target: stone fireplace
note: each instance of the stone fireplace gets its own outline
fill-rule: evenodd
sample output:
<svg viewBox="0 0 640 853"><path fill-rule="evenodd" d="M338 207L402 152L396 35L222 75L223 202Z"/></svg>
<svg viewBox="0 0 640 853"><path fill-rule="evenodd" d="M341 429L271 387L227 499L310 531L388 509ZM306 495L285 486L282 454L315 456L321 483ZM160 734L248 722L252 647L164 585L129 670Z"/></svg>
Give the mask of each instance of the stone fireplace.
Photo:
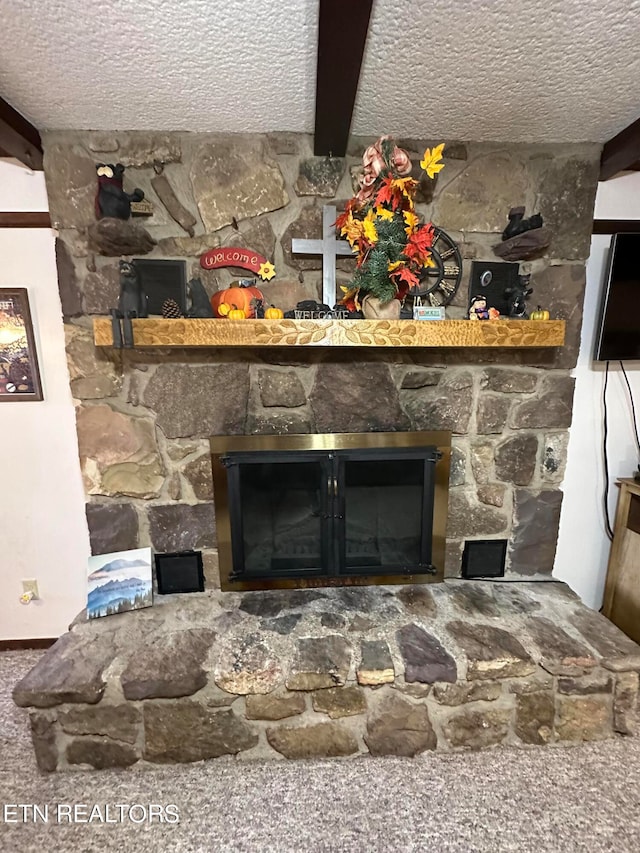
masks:
<svg viewBox="0 0 640 853"><path fill-rule="evenodd" d="M148 257L185 259L210 293L231 281L234 272L201 270L197 257L215 246L245 246L273 260L279 275L263 288L267 301L286 308L320 294L319 262L291 253L291 238L320 235L323 199L352 196L351 175L368 140L354 140L343 163L313 159L309 137L284 134L268 136L66 132L45 135L45 164L52 219L60 234L57 246L59 277L92 548L95 554L149 545L159 552L202 549L207 590L197 595L157 597L153 607L87 622L81 617L14 690L14 701L29 708L35 752L43 771L82 765L97 768L198 760L226 755L279 758L416 754L429 750L594 740L635 731L640 649L603 617L590 611L562 584L548 583L553 568L576 362L599 152L597 146L449 143L445 150L446 171L422 193L419 210L457 240L465 262L463 284L447 314L452 319L464 317L471 260L495 260L492 249L516 203L541 212L554 237L545 255L520 267L532 276L533 299L566 323L566 346L548 349L320 349L290 348L99 350L93 344L91 316L106 314L118 297L118 259L93 252L89 231L94 221L95 162L111 159L126 165L128 182L143 189L154 210L144 225L154 241ZM217 553L232 550L232 536L214 517L225 510L214 497L209 438L216 435L241 450L250 437L262 448L274 437L293 442L343 434L412 436L420 432L450 433L446 527L430 562L445 576L442 583L244 591L230 586L226 568L221 591ZM482 585L459 579L465 541L507 539L506 582ZM187 236L152 189L158 163L197 224ZM399 140L416 158L429 141ZM262 499L264 477L245 480ZM341 259L342 283L348 283L351 259Z"/></svg>
<svg viewBox="0 0 640 853"><path fill-rule="evenodd" d="M156 243L146 257L185 259L189 275L199 275L210 293L241 272L200 269L198 255L216 245L247 246L274 260L278 276L263 287L267 301L289 309L300 299L318 297L321 284L320 260L291 254L291 237L318 237L326 198L345 199L352 193L351 175L368 140L354 140L341 167L312 158L310 138L283 133L274 136L65 132L45 135L45 166L52 219L59 232L57 252L72 391L76 403L79 447L87 497L87 516L94 553L151 545L159 552L202 549L208 587L218 587L217 550L208 436L449 430L452 437L445 575L458 576L466 539L509 539L505 570L510 577L549 576L553 566L573 391L570 371L576 359L599 149L595 146L449 143L445 149L446 169L423 196L418 211L441 226L459 243L464 260L464 280L447 316L456 319L465 314L471 260L491 260L509 208L517 202L541 212L554 237L545 257L520 265L532 274L533 300L568 324L564 348L519 350L465 349L311 349L97 350L92 343L91 317L106 314L118 299L118 259L94 253L87 232L94 220L95 161L122 161L129 185L143 188L154 209L143 225ZM182 203L198 220L192 237L183 232L153 190L154 165L159 160ZM339 259L339 285L349 282L351 259ZM402 140L416 159L426 141ZM249 185L262 187L259 197L243 191Z"/></svg>

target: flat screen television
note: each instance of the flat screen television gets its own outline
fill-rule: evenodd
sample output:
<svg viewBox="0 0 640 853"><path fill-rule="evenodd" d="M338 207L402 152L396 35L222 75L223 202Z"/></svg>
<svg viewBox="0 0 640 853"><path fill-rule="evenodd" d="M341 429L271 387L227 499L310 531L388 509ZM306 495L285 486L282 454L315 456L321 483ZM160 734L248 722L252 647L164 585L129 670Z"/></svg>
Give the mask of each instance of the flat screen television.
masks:
<svg viewBox="0 0 640 853"><path fill-rule="evenodd" d="M594 357L595 361L622 360L640 360L640 233L621 233L613 235L606 267L602 300Z"/></svg>

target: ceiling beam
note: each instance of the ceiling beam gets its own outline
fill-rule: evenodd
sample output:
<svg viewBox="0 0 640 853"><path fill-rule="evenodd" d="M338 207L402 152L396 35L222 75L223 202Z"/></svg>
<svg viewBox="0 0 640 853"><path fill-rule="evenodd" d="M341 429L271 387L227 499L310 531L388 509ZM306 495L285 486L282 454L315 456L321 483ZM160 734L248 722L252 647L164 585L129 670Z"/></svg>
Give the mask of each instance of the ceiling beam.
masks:
<svg viewBox="0 0 640 853"><path fill-rule="evenodd" d="M622 171L629 170L640 158L640 119L638 119L606 143L602 151L600 169L600 181L605 181Z"/></svg>
<svg viewBox="0 0 640 853"><path fill-rule="evenodd" d="M36 128L10 105L4 99L0 98L0 149L4 152L5 156L14 157L33 170L43 170L43 153L40 135Z"/></svg>
<svg viewBox="0 0 640 853"><path fill-rule="evenodd" d="M51 220L49 212L43 211L37 212L0 212L0 228L51 228Z"/></svg>
<svg viewBox="0 0 640 853"><path fill-rule="evenodd" d="M314 153L318 156L328 156L341 157L345 155L371 13L374 0L320 0L319 32L317 66Z"/></svg>

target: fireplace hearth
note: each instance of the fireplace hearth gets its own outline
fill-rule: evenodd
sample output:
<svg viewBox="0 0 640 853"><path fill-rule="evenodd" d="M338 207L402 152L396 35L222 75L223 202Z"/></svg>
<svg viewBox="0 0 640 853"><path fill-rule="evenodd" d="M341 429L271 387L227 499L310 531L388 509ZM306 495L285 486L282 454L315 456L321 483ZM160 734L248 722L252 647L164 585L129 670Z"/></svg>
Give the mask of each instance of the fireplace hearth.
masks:
<svg viewBox="0 0 640 853"><path fill-rule="evenodd" d="M210 439L222 590L240 590L294 587L312 587L441 581L444 575L445 539L451 443L449 432L395 432L259 436L215 436Z"/></svg>

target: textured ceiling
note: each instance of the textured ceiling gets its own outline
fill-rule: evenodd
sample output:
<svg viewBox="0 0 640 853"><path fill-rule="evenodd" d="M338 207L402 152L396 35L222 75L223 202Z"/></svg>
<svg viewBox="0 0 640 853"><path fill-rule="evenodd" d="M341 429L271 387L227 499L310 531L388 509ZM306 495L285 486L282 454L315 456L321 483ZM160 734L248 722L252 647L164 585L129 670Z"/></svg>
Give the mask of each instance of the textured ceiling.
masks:
<svg viewBox="0 0 640 853"><path fill-rule="evenodd" d="M119 0L92 3L85 0L0 0L0 93L42 129L56 128L233 131L313 130L318 0ZM386 132L408 136L521 141L605 141L640 116L640 53L637 48L640 0L404 0L376 0L351 132L368 136Z"/></svg>

